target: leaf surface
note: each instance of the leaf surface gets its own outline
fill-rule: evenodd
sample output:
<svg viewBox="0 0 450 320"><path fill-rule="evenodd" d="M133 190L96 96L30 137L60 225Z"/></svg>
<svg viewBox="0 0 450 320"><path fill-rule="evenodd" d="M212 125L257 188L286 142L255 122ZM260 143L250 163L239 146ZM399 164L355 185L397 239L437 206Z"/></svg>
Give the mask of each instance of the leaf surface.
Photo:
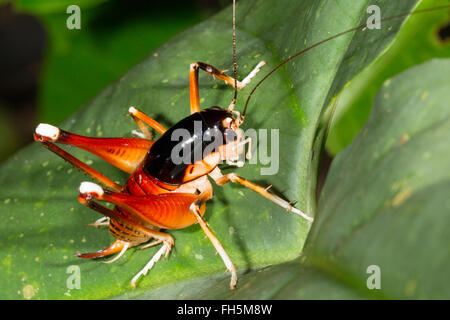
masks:
<svg viewBox="0 0 450 320"><path fill-rule="evenodd" d="M130 250L118 261L110 265L95 261L84 261L72 256L76 251L93 252L108 246L113 240L106 230L99 230L85 225L99 218L98 214L80 205L77 200L79 183L88 179L36 143L19 152L0 168L1 201L0 214L4 222L0 227L1 249L0 297L9 299L21 297L39 299L135 297L144 296L158 298L157 292L168 286L181 286L188 281L199 281L208 286L218 281L223 287L216 292L229 296L245 292L245 282L255 271L243 276L239 291L227 292L229 275L224 274L224 266L198 225L171 232L177 243L168 260L160 261L133 291L128 283L158 249ZM315 213L315 193L318 157L311 153L318 154L327 120L324 113L332 97L353 77L372 61L393 39L402 23L400 19L391 22L390 26L374 32L361 32L341 37L314 49L280 70L259 88L250 104L244 129L268 129L269 143L274 129L279 131L279 144L270 144L269 154L279 155L278 172L274 175L261 175L261 168L268 164L247 164L244 168L226 169L263 185L274 185L272 190L290 200L297 200L297 207L310 214ZM232 50L231 7L221 13L185 32L160 47L61 125L64 130L91 136L129 136L134 124L125 116L129 106L137 106L168 128L189 114L188 72L190 63L197 61L210 63L218 68L232 70ZM368 1L292 1L239 1L237 20L239 78L243 78L262 59L269 65L260 73L267 72L290 55L332 35L360 24L365 18ZM228 185L222 188L215 186L215 197L207 206L206 219L241 273L293 260L299 256L308 234L309 226L304 220L281 209L250 191L237 186ZM202 74L199 79L202 108L216 105L228 107L234 91ZM82 151L70 148L70 152L111 178L123 183L128 177L100 160ZM378 1L386 16L410 11L418 1ZM68 289L68 266L79 266L81 273L81 289ZM183 296L197 297L198 287L183 287ZM240 93L237 110L241 108L251 86ZM168 290L164 297L179 297L177 290ZM258 74L254 83L264 75Z"/></svg>

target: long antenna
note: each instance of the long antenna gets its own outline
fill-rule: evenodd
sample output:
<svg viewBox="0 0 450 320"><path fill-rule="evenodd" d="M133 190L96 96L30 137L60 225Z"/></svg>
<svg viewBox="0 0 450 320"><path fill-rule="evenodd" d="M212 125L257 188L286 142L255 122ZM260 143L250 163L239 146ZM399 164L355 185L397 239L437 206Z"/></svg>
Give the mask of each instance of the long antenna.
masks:
<svg viewBox="0 0 450 320"><path fill-rule="evenodd" d="M300 51L289 57L273 69L260 80L255 86L250 93L247 99L242 113L240 118L244 119L248 105L249 101L253 94L260 85L270 76L284 65L295 58L320 45L326 42L334 39L348 33L362 29L366 28L366 23L365 23L358 26L345 31L341 32L323 40L316 43L305 49ZM446 8L450 8L450 4L441 6L419 10L412 12L404 13L393 16L386 18L380 20L383 22L407 16L422 13L439 10Z"/></svg>
<svg viewBox="0 0 450 320"><path fill-rule="evenodd" d="M234 94L233 103L235 103L237 99L237 63L236 44L236 2L237 1L233 0L233 60L234 80Z"/></svg>

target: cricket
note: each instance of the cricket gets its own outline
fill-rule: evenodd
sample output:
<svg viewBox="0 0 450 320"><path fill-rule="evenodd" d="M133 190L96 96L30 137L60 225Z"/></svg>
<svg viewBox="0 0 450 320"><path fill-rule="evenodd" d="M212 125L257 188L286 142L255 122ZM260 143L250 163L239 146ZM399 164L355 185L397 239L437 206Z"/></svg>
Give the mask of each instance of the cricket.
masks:
<svg viewBox="0 0 450 320"><path fill-rule="evenodd" d="M335 34L292 55L277 66L272 66L260 81L256 83L248 96L244 106L236 105L238 90L253 84L254 76L270 67L263 61L259 62L244 79L238 80L238 67L236 28L236 0L232 4L233 38L229 41L233 49L233 76L228 75L220 69L204 62L192 62L189 69L189 106L190 114L168 129L135 106L128 107L128 112L140 130L133 131L134 137L127 138L123 137L106 138L82 136L42 122L35 129L34 140L98 182L82 182L79 188L79 203L105 216L90 224L95 227L107 226L115 241L105 249L90 253L77 253L78 258L95 259L116 255L105 263L117 261L128 249L138 246L142 249L160 245L159 249L143 268L131 280L131 286L136 287L139 279L147 274L162 257L167 258L176 242L169 230L182 229L198 223L232 276L228 287L235 289L238 280L237 271L230 257L203 217L208 200L213 198L213 183L219 186L235 183L247 188L302 219L313 222L313 212L304 212L288 199L284 199L269 190L271 186L261 186L246 179L235 173L222 174L220 165L224 162L238 167L244 165L235 160L245 153L245 147L251 145L251 139L244 136L240 127L244 125L249 104L258 87L285 64L320 45L348 33L366 29L366 23ZM229 105L204 108L200 106L199 74L200 70L226 83L234 92ZM130 175L123 185L118 184L61 148L57 144L69 145L80 148L101 158ZM181 128L192 135L182 146L190 161L176 162L173 157L173 151L180 143L172 137ZM440 7L415 12L403 13L393 17L381 19L381 22L409 15L444 8ZM213 148L202 140L205 135L220 136ZM196 134L195 123L201 123L201 134ZM201 157L194 157L194 148L200 151ZM111 209L100 202L112 203L115 207ZM149 128L153 129L159 136L155 138Z"/></svg>

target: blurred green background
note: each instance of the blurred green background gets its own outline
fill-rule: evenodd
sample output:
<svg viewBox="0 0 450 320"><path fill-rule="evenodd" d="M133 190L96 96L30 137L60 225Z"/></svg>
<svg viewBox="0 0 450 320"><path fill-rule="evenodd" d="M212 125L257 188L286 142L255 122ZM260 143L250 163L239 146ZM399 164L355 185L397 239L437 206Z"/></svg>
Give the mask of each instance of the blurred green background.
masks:
<svg viewBox="0 0 450 320"><path fill-rule="evenodd" d="M145 58L154 49L175 35L207 18L228 4L228 0L198 0L154 1L139 0L131 2L115 0L83 0L79 1L53 0L20 0L11 2L0 0L0 163L22 146L32 141L32 134L37 122L59 123L98 94L103 89ZM66 13L66 8L73 3L81 7L81 30L69 30L66 26L66 20L71 15Z"/></svg>

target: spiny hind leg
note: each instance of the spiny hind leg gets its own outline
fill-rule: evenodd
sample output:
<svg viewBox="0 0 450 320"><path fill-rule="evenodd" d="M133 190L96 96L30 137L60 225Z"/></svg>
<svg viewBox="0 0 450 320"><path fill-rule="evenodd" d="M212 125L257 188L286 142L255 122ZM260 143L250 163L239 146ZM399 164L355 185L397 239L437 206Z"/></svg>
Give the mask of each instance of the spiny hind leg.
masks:
<svg viewBox="0 0 450 320"><path fill-rule="evenodd" d="M102 138L88 137L68 132L48 124L39 124L35 130L34 139L78 168L90 175L95 179L108 186L116 190L121 190L121 186L116 184L102 175L97 171L83 163L57 146L56 143L61 144L71 145L89 152L101 158L122 170L130 174L134 172L144 159L153 143L153 141L137 138Z"/></svg>
<svg viewBox="0 0 450 320"><path fill-rule="evenodd" d="M102 198L105 192L101 187L93 183L87 182L83 182L80 186L80 192L79 201L84 205L112 219L116 219L122 222L122 223L131 225L135 228L145 233L147 236L146 240L142 240L138 242L130 243L134 245L140 244L153 238L158 242L163 242L162 246L141 271L135 275L131 281L131 284L134 288L138 279L142 276L146 275L148 272L163 255L167 258L174 244L174 240L171 235L155 230L153 230L141 225L127 217L96 202L92 199L106 200ZM151 243L145 246L146 247L157 244L158 243Z"/></svg>
<svg viewBox="0 0 450 320"><path fill-rule="evenodd" d="M138 243L142 243L146 242L152 238L163 241L163 242L168 244L170 248L174 244L174 240L172 236L166 233L151 229L142 225L128 216L118 211L112 210L93 200L98 200L113 203L110 199L111 195L123 195L120 193L115 193L107 190L103 190L100 186L91 182L82 182L79 188L80 195L79 195L78 199L80 203L102 214L112 220L116 220L126 226L132 225L136 230L144 233L132 241ZM124 195L125 199L128 195ZM114 203L119 206L119 203Z"/></svg>
<svg viewBox="0 0 450 320"><path fill-rule="evenodd" d="M37 127L36 132L34 135L34 139L39 142L48 149L53 152L78 169L87 174L104 185L115 190L121 190L121 186L102 174L98 171L78 159L62 149L53 143L53 141L57 141L59 133L59 129L55 127L48 125L44 125L42 124Z"/></svg>

